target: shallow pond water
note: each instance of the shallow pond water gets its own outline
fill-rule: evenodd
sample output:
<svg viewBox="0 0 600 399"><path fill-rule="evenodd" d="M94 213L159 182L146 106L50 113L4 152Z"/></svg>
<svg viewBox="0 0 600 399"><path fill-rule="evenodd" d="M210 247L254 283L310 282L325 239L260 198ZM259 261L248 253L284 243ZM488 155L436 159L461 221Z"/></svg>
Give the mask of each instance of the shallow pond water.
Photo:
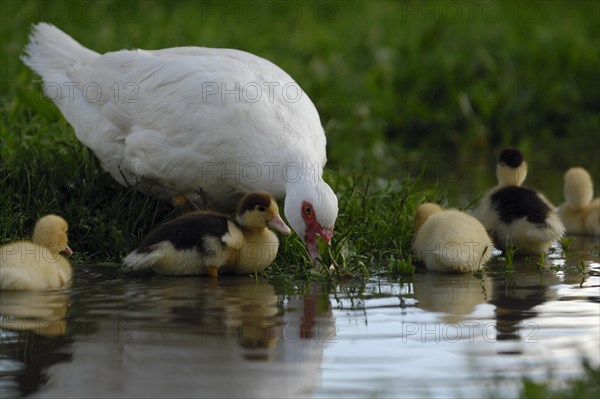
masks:
<svg viewBox="0 0 600 399"><path fill-rule="evenodd" d="M245 277L219 279L124 276L113 269L90 266L76 266L73 288L65 291L17 293L1 292L0 394L2 398L26 396L47 398L118 397L164 398L169 397L311 397L315 398L414 397L482 397L494 393L503 397L517 395L521 376L545 380L551 370L555 384L579 374L583 357L596 366L600 361L600 276L599 239L576 238L565 257L559 249L546 257L544 267L539 271L534 261L515 260L513 271L506 272L500 257L481 276L420 273L402 280L381 276L362 281L352 279L334 284L300 281L268 282ZM577 267L581 261L586 266L583 274Z"/></svg>

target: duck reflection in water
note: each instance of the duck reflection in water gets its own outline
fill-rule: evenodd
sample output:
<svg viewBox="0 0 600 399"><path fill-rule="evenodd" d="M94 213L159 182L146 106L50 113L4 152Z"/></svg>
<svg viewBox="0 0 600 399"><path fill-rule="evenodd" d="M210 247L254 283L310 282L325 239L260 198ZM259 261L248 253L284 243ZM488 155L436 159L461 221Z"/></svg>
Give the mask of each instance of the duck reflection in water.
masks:
<svg viewBox="0 0 600 399"><path fill-rule="evenodd" d="M414 293L414 297L417 301L416 306L429 312L441 313L442 320L449 323L457 323L466 320L478 305L485 303L491 297L491 285L489 279L476 277L472 274L453 274L433 272L428 272L425 274L416 274L413 279Z"/></svg>
<svg viewBox="0 0 600 399"><path fill-rule="evenodd" d="M0 291L0 357L2 361L2 377L0 381L0 397L4 398L17 397L24 397L39 390L47 381L49 377L47 372L48 368L60 362L65 362L71 359L68 349L70 341L67 331L67 322L66 318L69 301L69 295L63 291L28 291Z"/></svg>
<svg viewBox="0 0 600 399"><path fill-rule="evenodd" d="M40 397L61 397L67 394L79 397L142 396L185 397L304 397L311 394L319 380L324 348L331 342L333 319L327 292L315 284L297 288L302 294L285 296L277 293L274 286L264 281L243 277L217 280L172 278L156 276L150 279L134 281L116 288L119 292L109 309L106 301L96 301L83 291L76 292L82 318L93 316L98 327L97 339L89 340L75 334L69 348L72 362L57 364L48 369L48 383L36 394ZM122 329L120 336L114 332L120 320L126 320L132 328Z"/></svg>
<svg viewBox="0 0 600 399"><path fill-rule="evenodd" d="M39 291L0 291L0 302L3 304L0 307L0 328L12 331L31 331L38 335L47 336L64 336L66 332L66 318L68 302L68 294L62 291Z"/></svg>
<svg viewBox="0 0 600 399"><path fill-rule="evenodd" d="M515 342L526 342L528 338L533 336L537 328L533 319L538 315L537 306L556 299L557 295L556 290L551 288L559 284L579 285L581 281L581 275L577 273L558 273L551 270L553 265L551 258L545 258L541 269L538 260L524 258L523 262L515 263L513 272L507 273L500 264L496 264L488 271L493 285L493 293L489 303L495 306L495 315L497 323L497 340L511 340Z"/></svg>
<svg viewBox="0 0 600 399"><path fill-rule="evenodd" d="M589 261L595 259L600 252L600 236L580 235L568 236L568 247L566 257L574 256L584 261Z"/></svg>
<svg viewBox="0 0 600 399"><path fill-rule="evenodd" d="M522 334L527 332L527 324L522 324L525 320L536 317L537 313L534 308L548 300L548 285L558 282L558 279L553 279L548 276L543 276L535 272L537 265L517 265L514 273L497 275L492 277L493 287L493 295L490 301L495 307L496 324L497 334L496 339L500 341L505 340L511 340L517 342L522 342Z"/></svg>

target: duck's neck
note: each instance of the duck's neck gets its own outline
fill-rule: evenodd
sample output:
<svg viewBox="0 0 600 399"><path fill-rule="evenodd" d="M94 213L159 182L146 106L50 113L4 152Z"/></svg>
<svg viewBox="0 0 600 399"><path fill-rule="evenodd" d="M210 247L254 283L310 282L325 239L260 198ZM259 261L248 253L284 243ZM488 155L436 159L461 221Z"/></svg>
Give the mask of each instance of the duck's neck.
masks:
<svg viewBox="0 0 600 399"><path fill-rule="evenodd" d="M496 174L498 182L499 187L515 186L519 186L523 183L527 176L527 162L523 162L519 167L513 168L502 164L498 164L496 170Z"/></svg>
<svg viewBox="0 0 600 399"><path fill-rule="evenodd" d="M259 241L266 237L270 237L271 235L275 235L272 231L267 228L250 228L246 227L242 229L244 233L246 240L254 242Z"/></svg>
<svg viewBox="0 0 600 399"><path fill-rule="evenodd" d="M51 242L50 243L37 241L36 240L32 240L34 243L48 250L48 252L52 257L56 257L60 255L60 250L56 244Z"/></svg>

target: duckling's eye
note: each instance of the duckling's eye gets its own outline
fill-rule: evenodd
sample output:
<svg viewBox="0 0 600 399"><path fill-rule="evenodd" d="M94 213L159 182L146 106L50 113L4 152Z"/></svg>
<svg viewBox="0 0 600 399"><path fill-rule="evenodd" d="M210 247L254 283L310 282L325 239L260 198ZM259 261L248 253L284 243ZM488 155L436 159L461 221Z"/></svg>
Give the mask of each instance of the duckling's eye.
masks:
<svg viewBox="0 0 600 399"><path fill-rule="evenodd" d="M265 212L266 209L265 206L261 205L259 205L255 208L260 212Z"/></svg>

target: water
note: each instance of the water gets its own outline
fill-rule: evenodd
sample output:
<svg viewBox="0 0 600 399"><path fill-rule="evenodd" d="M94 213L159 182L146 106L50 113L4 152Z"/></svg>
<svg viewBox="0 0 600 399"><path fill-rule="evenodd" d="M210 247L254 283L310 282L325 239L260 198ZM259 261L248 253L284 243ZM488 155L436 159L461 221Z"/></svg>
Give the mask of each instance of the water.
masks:
<svg viewBox="0 0 600 399"><path fill-rule="evenodd" d="M564 257L559 249L547 257L542 271L532 262L515 261L514 272L505 272L501 258L491 265L483 276L418 273L412 279L394 280L381 276L362 281L352 279L335 284L300 281L273 283L242 277L212 279L124 276L112 269L89 266L76 267L73 289L43 293L2 293L0 397L135 397L154 398L177 397L308 397L312 398L417 397L480 397L495 393L503 397L517 395L522 376L545 380L551 370L555 385L581 373L581 360L586 357L594 366L600 363L600 240L579 238L572 243L570 253ZM585 266L585 275L576 268L582 260Z"/></svg>

